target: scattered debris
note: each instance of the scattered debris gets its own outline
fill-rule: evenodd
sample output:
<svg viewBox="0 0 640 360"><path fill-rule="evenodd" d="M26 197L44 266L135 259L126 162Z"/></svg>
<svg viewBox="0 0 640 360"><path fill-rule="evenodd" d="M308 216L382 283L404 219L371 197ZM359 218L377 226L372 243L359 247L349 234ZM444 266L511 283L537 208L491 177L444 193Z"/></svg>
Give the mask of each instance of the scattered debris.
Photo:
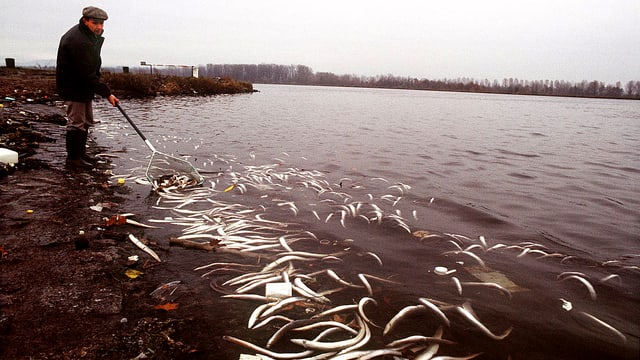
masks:
<svg viewBox="0 0 640 360"><path fill-rule="evenodd" d="M166 302L168 303L157 305L154 308L154 309L167 311L170 311L178 309L179 305L180 304L176 303Z"/></svg>
<svg viewBox="0 0 640 360"><path fill-rule="evenodd" d="M175 245L191 249L196 249L208 251L215 251L215 249L221 247L220 240L213 240L206 242L198 242L190 240L184 239L175 238L171 238L169 244L171 245Z"/></svg>
<svg viewBox="0 0 640 360"><path fill-rule="evenodd" d="M153 250L143 243L133 235L129 233L129 239L137 246L151 256L156 260L159 262L161 262L160 258Z"/></svg>
<svg viewBox="0 0 640 360"><path fill-rule="evenodd" d="M138 270L132 269L128 269L126 270L125 271L125 275L131 279L135 279L144 274L144 273Z"/></svg>
<svg viewBox="0 0 640 360"><path fill-rule="evenodd" d="M494 283L499 285L503 287L511 292L527 291L528 289L522 287L516 284L508 278L502 273L492 269L475 266L471 267L464 268L472 275L481 281L487 283Z"/></svg>

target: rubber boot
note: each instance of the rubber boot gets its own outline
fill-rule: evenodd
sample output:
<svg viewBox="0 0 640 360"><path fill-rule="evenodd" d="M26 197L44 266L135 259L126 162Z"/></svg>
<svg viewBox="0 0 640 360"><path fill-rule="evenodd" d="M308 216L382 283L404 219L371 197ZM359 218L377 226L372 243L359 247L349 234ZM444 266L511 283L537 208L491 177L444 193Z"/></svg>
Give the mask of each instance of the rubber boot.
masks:
<svg viewBox="0 0 640 360"><path fill-rule="evenodd" d="M73 130L67 130L66 135L67 165L77 168L84 168L86 169L94 167L92 164L82 159L81 155L84 151L85 144L83 141L83 137L86 139L83 134L83 131Z"/></svg>
<svg viewBox="0 0 640 360"><path fill-rule="evenodd" d="M79 131L81 134L79 143L82 145L80 146L79 144L80 153L80 158L83 160L92 164L96 162L97 160L96 158L91 156L86 153L86 145L88 137L88 131Z"/></svg>

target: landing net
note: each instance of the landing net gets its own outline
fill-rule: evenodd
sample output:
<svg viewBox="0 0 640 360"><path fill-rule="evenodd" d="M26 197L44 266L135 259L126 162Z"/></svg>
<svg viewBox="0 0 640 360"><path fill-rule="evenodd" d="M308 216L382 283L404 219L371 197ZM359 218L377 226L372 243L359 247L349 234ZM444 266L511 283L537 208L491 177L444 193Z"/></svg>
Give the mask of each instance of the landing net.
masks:
<svg viewBox="0 0 640 360"><path fill-rule="evenodd" d="M147 167L145 175L152 185L155 190L168 190L189 188L202 185L204 179L197 171L193 165L186 160L158 152L154 152Z"/></svg>

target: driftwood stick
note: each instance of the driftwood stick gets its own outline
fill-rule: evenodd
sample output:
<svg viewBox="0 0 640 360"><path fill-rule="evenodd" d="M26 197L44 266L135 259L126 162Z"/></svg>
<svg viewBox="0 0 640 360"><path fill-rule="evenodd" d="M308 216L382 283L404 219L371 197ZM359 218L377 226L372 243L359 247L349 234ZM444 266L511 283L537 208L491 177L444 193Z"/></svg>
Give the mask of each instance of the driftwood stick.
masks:
<svg viewBox="0 0 640 360"><path fill-rule="evenodd" d="M215 246L208 242L204 243L188 240L184 239L170 238L169 245L175 245L191 249L196 249L208 251L215 251L216 246Z"/></svg>

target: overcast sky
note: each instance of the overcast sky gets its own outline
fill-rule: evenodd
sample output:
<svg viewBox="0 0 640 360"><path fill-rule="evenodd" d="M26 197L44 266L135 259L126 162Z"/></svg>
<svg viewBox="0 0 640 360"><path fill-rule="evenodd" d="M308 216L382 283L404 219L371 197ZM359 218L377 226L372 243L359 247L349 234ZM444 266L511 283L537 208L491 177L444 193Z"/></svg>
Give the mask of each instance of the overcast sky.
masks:
<svg viewBox="0 0 640 360"><path fill-rule="evenodd" d="M432 79L467 77L492 80L512 77L527 80L597 80L612 84L618 81L640 80L640 0L439 0L321 0L190 0L174 1L158 0L64 1L38 0L4 1L0 8L0 61L8 57L15 58L18 66L36 61L41 65L53 65L60 36L79 20L83 6L95 5L107 11L110 19L105 22L105 44L102 52L103 66L137 66L141 60L156 64L197 65L211 63L262 63L307 65L315 71L370 76L384 74Z"/></svg>

